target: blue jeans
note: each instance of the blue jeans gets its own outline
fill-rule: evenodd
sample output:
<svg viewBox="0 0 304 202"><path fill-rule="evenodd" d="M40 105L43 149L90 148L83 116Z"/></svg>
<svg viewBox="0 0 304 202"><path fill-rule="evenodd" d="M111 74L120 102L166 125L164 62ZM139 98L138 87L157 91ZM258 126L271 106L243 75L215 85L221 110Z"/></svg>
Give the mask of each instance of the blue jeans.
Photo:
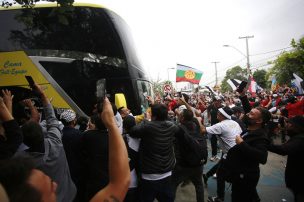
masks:
<svg viewBox="0 0 304 202"><path fill-rule="evenodd" d="M140 186L141 186L140 190L141 194L140 194L142 202L153 202L155 198L156 199L160 202L174 202L174 195L173 190L171 184L171 176L168 177L160 180L154 180L156 181L150 180L141 179L141 183Z"/></svg>

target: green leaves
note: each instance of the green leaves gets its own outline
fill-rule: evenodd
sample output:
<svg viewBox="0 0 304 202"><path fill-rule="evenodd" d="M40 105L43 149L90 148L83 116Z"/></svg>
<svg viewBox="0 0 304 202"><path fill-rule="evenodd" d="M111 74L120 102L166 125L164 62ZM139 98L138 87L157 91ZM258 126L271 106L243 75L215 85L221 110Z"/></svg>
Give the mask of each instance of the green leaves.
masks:
<svg viewBox="0 0 304 202"><path fill-rule="evenodd" d="M304 78L304 38L302 38L297 42L293 39L292 38L291 45L295 48L289 52L285 52L280 55L274 62L274 67L270 70L271 74L276 76L277 80L277 81L280 85L285 84L290 84L290 80L294 79L292 75L294 72L302 78Z"/></svg>
<svg viewBox="0 0 304 202"><path fill-rule="evenodd" d="M28 8L32 8L36 3L40 1L41 0L13 0L13 2L8 0L3 0L1 6L7 8L15 4L18 4L22 6L23 7ZM74 0L57 0L57 3L61 6L63 7L70 6L74 3ZM47 0L45 1L52 2L56 2L56 0Z"/></svg>
<svg viewBox="0 0 304 202"><path fill-rule="evenodd" d="M243 80L247 80L246 76L247 72L247 70L240 67L240 66L236 66L232 68L228 70L227 69L226 75L223 80L221 86L221 91L223 92L232 91L232 89L228 83L227 82L228 79L234 79Z"/></svg>
<svg viewBox="0 0 304 202"><path fill-rule="evenodd" d="M256 70L253 74L253 78L254 78L257 84L263 88L266 88L267 87L267 83L266 76L267 72L264 70Z"/></svg>

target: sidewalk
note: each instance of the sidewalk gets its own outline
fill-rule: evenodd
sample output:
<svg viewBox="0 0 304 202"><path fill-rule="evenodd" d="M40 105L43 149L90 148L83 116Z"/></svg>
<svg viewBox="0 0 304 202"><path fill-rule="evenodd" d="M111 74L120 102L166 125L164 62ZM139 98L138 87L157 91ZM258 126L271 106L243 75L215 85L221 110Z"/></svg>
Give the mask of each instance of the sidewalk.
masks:
<svg viewBox="0 0 304 202"><path fill-rule="evenodd" d="M269 152L268 155L268 161L265 165L260 166L261 171L261 175L257 189L262 202L293 202L293 197L291 192L285 187L284 176L286 160L286 157L285 157ZM196 202L194 185L190 184L184 187L179 187L177 191L176 202ZM208 178L208 188L205 187L205 195L206 201L209 193L209 196L216 196L216 179L212 178ZM226 182L226 189L225 202L231 202L231 188ZM204 166L204 173L208 171L215 163L210 161Z"/></svg>

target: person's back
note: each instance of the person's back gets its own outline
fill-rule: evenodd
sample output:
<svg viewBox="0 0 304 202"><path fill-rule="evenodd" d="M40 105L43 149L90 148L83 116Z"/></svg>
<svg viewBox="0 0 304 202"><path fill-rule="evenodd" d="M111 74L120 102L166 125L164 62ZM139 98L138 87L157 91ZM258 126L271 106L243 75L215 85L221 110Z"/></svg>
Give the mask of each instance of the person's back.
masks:
<svg viewBox="0 0 304 202"><path fill-rule="evenodd" d="M108 166L109 158L108 159L109 154L108 133L105 127L101 124L101 120L97 114L90 117L90 123L96 124L95 129L88 130L83 133L82 145L82 149L84 161L84 165L85 171L84 169L85 187L85 197L87 201L99 191L99 190L107 185L109 181L109 170Z"/></svg>
<svg viewBox="0 0 304 202"><path fill-rule="evenodd" d="M287 126L287 135L291 137L288 141L281 145L270 145L268 149L270 151L276 153L280 155L288 155L286 167L285 172L285 179L286 187L292 190L295 197L296 202L304 200L304 190L302 184L304 180L304 174L303 172L304 168L304 164L298 162L304 162L304 118L301 116L296 116L289 119L286 124Z"/></svg>
<svg viewBox="0 0 304 202"><path fill-rule="evenodd" d="M192 146L198 146L193 144L194 137L188 137L191 136L198 136L202 138L207 149L206 139L200 132L199 123L196 123L193 117L193 112L185 108L180 115L180 120L181 124L179 126L179 130L175 134L176 139L175 144L176 164L172 176L172 184L174 193L176 193L177 188L179 184L180 184L184 181L191 180L191 181L195 187L196 193L196 198L198 202L204 202L204 191L202 179L202 169L203 163L205 159L199 159L198 160L199 156L196 152L195 148ZM197 140L195 138L195 143Z"/></svg>
<svg viewBox="0 0 304 202"><path fill-rule="evenodd" d="M213 134L217 136L218 138L219 144L221 149L224 154L227 154L228 150L235 145L235 139L236 135L240 135L242 131L238 123L232 120L228 119L227 119L210 127L207 127L207 131L209 134Z"/></svg>
<svg viewBox="0 0 304 202"><path fill-rule="evenodd" d="M72 201L76 194L76 188L71 178L70 172L65 152L63 145L61 141L61 132L55 122L58 122L56 118L52 116L51 120L47 118L47 122L48 128L51 124L51 126L48 131L48 135L44 139L44 152L28 150L23 152L26 153L21 152L16 155L24 155L32 157L35 163L36 168L42 171L49 176L57 183L58 183L58 187L56 191L57 197L57 201L61 201L63 202L68 201ZM47 109L50 113L52 109L51 107Z"/></svg>
<svg viewBox="0 0 304 202"><path fill-rule="evenodd" d="M56 191L57 197L57 202L68 202L73 201L76 194L76 188L71 178L68 164L62 142L62 135L59 122L56 117L52 106L43 92L41 88L37 86L37 89L41 95L42 100L46 119L47 133L43 135L41 126L37 123L31 121L23 125L22 129L24 136L24 143L30 148L26 150L15 154L16 156L23 155L32 157L36 167L36 168L42 171L46 174L51 177L52 180L58 183L58 187Z"/></svg>
<svg viewBox="0 0 304 202"><path fill-rule="evenodd" d="M74 128L76 124L76 115L73 111L69 110L67 111L62 113L61 115L61 119L64 125L65 125L63 129L62 130L63 135L62 136L62 141L66 155L67 160L69 165L71 177L77 188L77 195L75 199L74 198L74 202L83 201L83 179L83 160L81 150L81 146L82 136L81 132L77 129ZM70 113L75 114L75 117L71 118L70 117L66 115Z"/></svg>
<svg viewBox="0 0 304 202"><path fill-rule="evenodd" d="M81 147L82 136L79 130L71 127L64 127L62 131L63 135L62 140L66 155L69 165L72 178L75 183L77 183L76 181L80 180L81 179L77 179L81 173L82 171L82 165L81 167L82 162Z"/></svg>
<svg viewBox="0 0 304 202"><path fill-rule="evenodd" d="M140 153L140 159L142 163L141 171L146 174L160 173L164 173L172 170L175 163L173 148L174 131L176 130L176 125L169 121L144 121L142 124L142 131L143 135L141 140Z"/></svg>
<svg viewBox="0 0 304 202"><path fill-rule="evenodd" d="M133 127L130 131L131 137L141 138L140 149L139 151L142 176L142 192L143 200L152 202L156 197L158 200L173 201L173 194L171 190L170 177L175 164L175 160L173 147L174 134L178 127L173 123L167 120L168 114L166 106L160 104L156 104L151 106L152 116L152 121L145 121Z"/></svg>

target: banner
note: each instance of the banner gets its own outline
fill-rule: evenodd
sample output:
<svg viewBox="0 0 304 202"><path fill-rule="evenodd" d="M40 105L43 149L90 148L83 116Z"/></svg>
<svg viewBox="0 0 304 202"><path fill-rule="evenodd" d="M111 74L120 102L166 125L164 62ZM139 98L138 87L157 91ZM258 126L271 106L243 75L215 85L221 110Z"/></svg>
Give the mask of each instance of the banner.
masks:
<svg viewBox="0 0 304 202"><path fill-rule="evenodd" d="M195 84L199 84L200 80L202 76L203 72L199 70L186 66L178 64L177 64L176 81L177 82L183 82L181 81L189 82Z"/></svg>

